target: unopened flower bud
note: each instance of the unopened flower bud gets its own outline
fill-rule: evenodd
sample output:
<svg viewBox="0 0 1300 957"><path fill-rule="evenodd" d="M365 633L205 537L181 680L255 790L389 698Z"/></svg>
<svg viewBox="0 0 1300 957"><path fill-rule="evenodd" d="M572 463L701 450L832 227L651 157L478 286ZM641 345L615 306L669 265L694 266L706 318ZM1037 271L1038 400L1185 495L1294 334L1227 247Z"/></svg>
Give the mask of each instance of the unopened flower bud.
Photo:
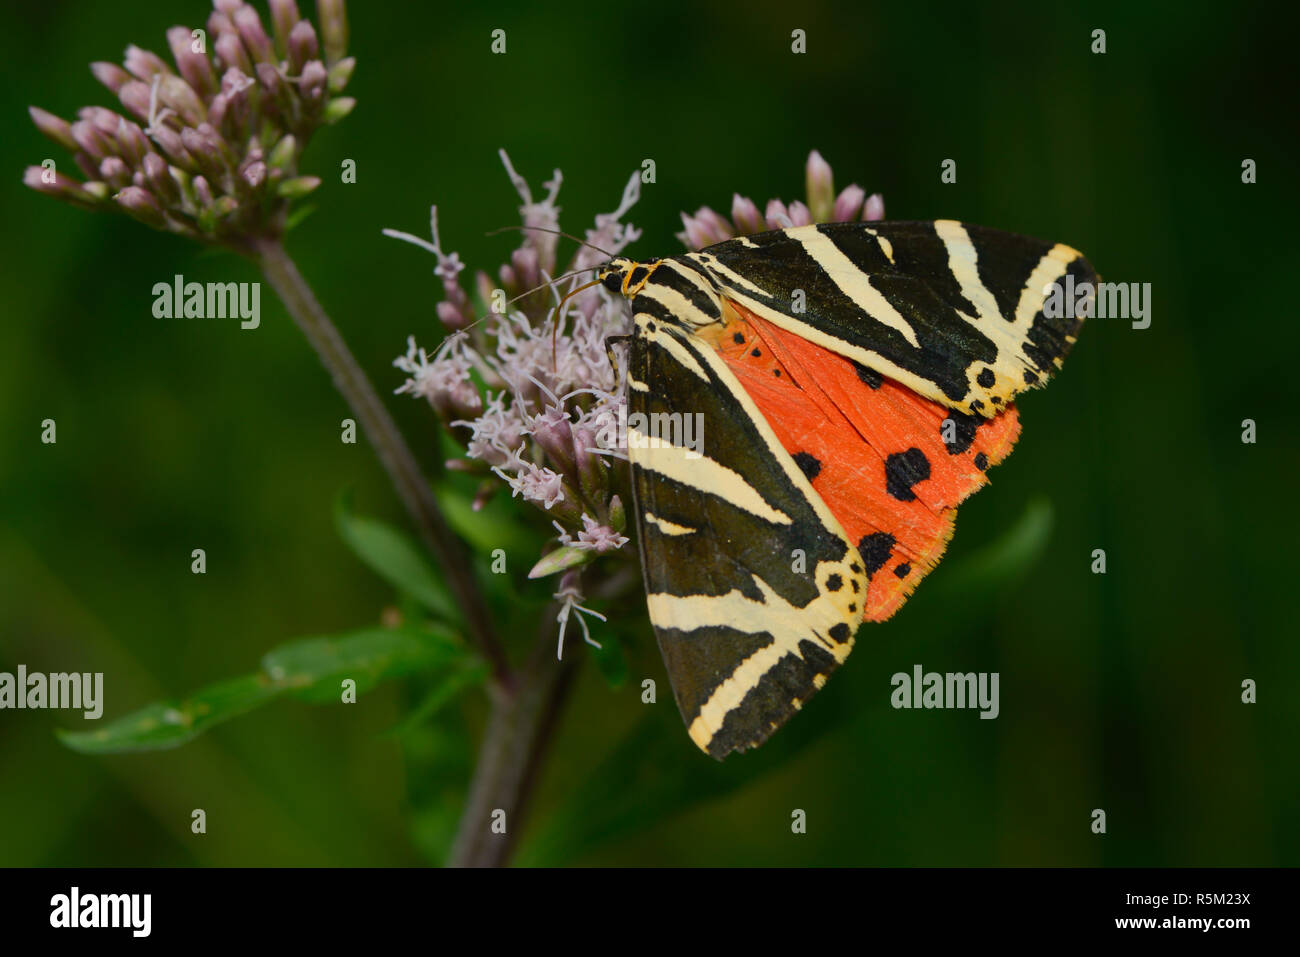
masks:
<svg viewBox="0 0 1300 957"><path fill-rule="evenodd" d="M216 82L207 54L195 51L195 42L191 29L181 26L176 26L167 30L166 36L180 75L189 86L201 97L210 96L215 90Z"/></svg>
<svg viewBox="0 0 1300 957"><path fill-rule="evenodd" d="M131 78L130 74L121 67L113 63L99 61L90 64L90 68L93 75L98 81L116 95L125 83L129 82Z"/></svg>
<svg viewBox="0 0 1300 957"><path fill-rule="evenodd" d="M317 13L320 24L322 45L325 52L325 61L331 65L341 60L346 52L348 41L348 27L343 0L317 0Z"/></svg>
<svg viewBox="0 0 1300 957"><path fill-rule="evenodd" d="M269 0L269 5L272 27L277 49L283 52L287 51L291 32L295 25L300 22L300 15L294 0Z"/></svg>
<svg viewBox="0 0 1300 957"><path fill-rule="evenodd" d="M166 224L161 207L149 191L136 186L128 186L113 197L117 204L133 217L154 228L163 228Z"/></svg>
<svg viewBox="0 0 1300 957"><path fill-rule="evenodd" d="M120 190L132 184L131 170L119 156L108 156L99 165L100 178L115 189Z"/></svg>
<svg viewBox="0 0 1300 957"><path fill-rule="evenodd" d="M303 176L285 180L279 184L276 191L279 196L289 199L299 199L308 195L321 185L321 177L311 176Z"/></svg>
<svg viewBox="0 0 1300 957"><path fill-rule="evenodd" d="M288 56L289 72L294 75L298 74L309 61L317 59L319 54L319 46L314 28L310 22L305 20L300 20L292 29L288 39Z"/></svg>
<svg viewBox="0 0 1300 957"><path fill-rule="evenodd" d="M118 90L118 96L124 107L139 120L147 124L150 120L151 91L149 85L139 80L128 80Z"/></svg>
<svg viewBox="0 0 1300 957"><path fill-rule="evenodd" d="M841 192L835 201L831 216L831 221L838 222L848 222L856 219L860 211L866 195L864 190L855 184L851 184Z"/></svg>
<svg viewBox="0 0 1300 957"><path fill-rule="evenodd" d="M127 71L143 82L149 83L156 74L167 75L171 72L164 61L155 54L131 44L127 47L124 57L124 65Z"/></svg>
<svg viewBox="0 0 1300 957"><path fill-rule="evenodd" d="M767 226L757 207L753 201L736 193L733 197L731 212L732 219L739 235L749 235L765 231Z"/></svg>
<svg viewBox="0 0 1300 957"><path fill-rule="evenodd" d="M830 166L817 150L812 150L806 164L806 187L807 205L810 215L809 222L824 222L830 220L834 205L834 194L832 170Z"/></svg>
<svg viewBox="0 0 1300 957"><path fill-rule="evenodd" d="M348 57L339 61L329 68L328 75L328 87L330 92L336 94L341 93L347 86L355 69L356 61L354 57Z"/></svg>
<svg viewBox="0 0 1300 957"><path fill-rule="evenodd" d="M322 116L322 121L329 126L336 123L348 116L356 106L356 100L351 97L338 97L328 102Z"/></svg>
<svg viewBox="0 0 1300 957"><path fill-rule="evenodd" d="M773 199L768 202L765 211L765 220L769 229L791 228L794 224L784 203L777 199Z"/></svg>
<svg viewBox="0 0 1300 957"><path fill-rule="evenodd" d="M230 16L253 62L275 62L275 54L273 46L263 27L256 10L251 6L243 4Z"/></svg>
<svg viewBox="0 0 1300 957"><path fill-rule="evenodd" d="M76 140L72 135L70 125L67 121L55 115L32 105L29 109L29 114L40 132L52 141L70 151L75 152L80 148Z"/></svg>

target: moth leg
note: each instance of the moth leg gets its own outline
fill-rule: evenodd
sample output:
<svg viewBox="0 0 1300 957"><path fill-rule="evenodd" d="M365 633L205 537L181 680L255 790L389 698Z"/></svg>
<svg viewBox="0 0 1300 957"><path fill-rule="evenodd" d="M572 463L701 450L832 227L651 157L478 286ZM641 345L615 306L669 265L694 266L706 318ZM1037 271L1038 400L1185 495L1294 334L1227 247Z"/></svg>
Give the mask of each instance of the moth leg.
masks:
<svg viewBox="0 0 1300 957"><path fill-rule="evenodd" d="M627 343L633 338L631 334L622 334L624 335L607 336L604 340L604 345L606 353L611 369L615 375L615 381L619 382L619 369L614 356L612 348L612 344Z"/></svg>

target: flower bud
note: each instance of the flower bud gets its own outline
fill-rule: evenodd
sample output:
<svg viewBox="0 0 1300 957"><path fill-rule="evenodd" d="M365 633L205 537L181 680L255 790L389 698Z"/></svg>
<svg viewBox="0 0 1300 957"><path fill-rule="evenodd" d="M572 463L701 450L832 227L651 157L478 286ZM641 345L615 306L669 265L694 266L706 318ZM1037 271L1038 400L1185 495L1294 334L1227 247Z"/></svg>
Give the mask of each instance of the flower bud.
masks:
<svg viewBox="0 0 1300 957"><path fill-rule="evenodd" d="M830 221L839 222L849 222L856 219L860 211L866 195L864 190L855 184L851 184L842 191L836 199Z"/></svg>
<svg viewBox="0 0 1300 957"><path fill-rule="evenodd" d="M99 61L90 64L92 75L103 85L116 95L125 83L131 80L130 74L118 65L107 62Z"/></svg>
<svg viewBox="0 0 1300 957"><path fill-rule="evenodd" d="M166 75L171 72L164 61L154 53L142 49L132 44L127 47L124 58L124 65L127 71L143 82L149 83L156 74Z"/></svg>
<svg viewBox="0 0 1300 957"><path fill-rule="evenodd" d="M731 212L732 219L735 224L738 235L748 235L766 231L767 226L753 201L736 193L733 197Z"/></svg>
<svg viewBox="0 0 1300 957"><path fill-rule="evenodd" d="M300 15L294 0L270 0L269 5L272 27L277 49L283 54L287 52L289 44L289 38L292 30L301 20Z"/></svg>
<svg viewBox="0 0 1300 957"><path fill-rule="evenodd" d="M253 62L275 62L275 54L273 46L263 27L256 10L251 6L243 4L230 16L249 55Z"/></svg>
<svg viewBox="0 0 1300 957"><path fill-rule="evenodd" d="M147 225L157 228L164 228L166 224L161 207L149 191L136 186L128 186L113 197L116 203L129 214Z"/></svg>
<svg viewBox="0 0 1300 957"><path fill-rule="evenodd" d="M773 199L768 202L765 211L765 220L769 229L789 228L794 225L789 212L784 203L777 199Z"/></svg>
<svg viewBox="0 0 1300 957"><path fill-rule="evenodd" d="M197 52L194 48L195 40L190 29L182 26L175 26L166 31L166 36L180 75L189 86L201 97L208 97L214 92L216 84L214 75L206 53Z"/></svg>
<svg viewBox="0 0 1300 957"><path fill-rule="evenodd" d="M70 124L65 120L40 108L32 106L29 110L29 114L40 132L52 141L70 151L74 152L80 148L76 140L71 133Z"/></svg>
<svg viewBox="0 0 1300 957"><path fill-rule="evenodd" d="M809 155L805 172L807 204L810 216L809 222L824 222L830 220L834 204L834 193L832 171L830 166L817 150L812 150Z"/></svg>
<svg viewBox="0 0 1300 957"><path fill-rule="evenodd" d="M309 21L301 20L293 27L288 39L288 54L289 74L298 75L308 61L317 59L319 54L319 46L314 28Z"/></svg>
<svg viewBox="0 0 1300 957"><path fill-rule="evenodd" d="M789 218L794 226L805 226L814 223L814 219L811 211L802 201L795 200L790 205L788 209Z"/></svg>

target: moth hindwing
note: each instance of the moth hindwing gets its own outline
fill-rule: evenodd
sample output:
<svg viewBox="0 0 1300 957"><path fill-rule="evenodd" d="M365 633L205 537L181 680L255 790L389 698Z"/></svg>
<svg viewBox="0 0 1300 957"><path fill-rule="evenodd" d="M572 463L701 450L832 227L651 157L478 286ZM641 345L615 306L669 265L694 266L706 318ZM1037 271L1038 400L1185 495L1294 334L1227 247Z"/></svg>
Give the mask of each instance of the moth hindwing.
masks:
<svg viewBox="0 0 1300 957"><path fill-rule="evenodd" d="M952 221L831 224L784 229L728 241L684 256L641 263L619 257L600 269L599 279L631 300L635 328L628 367L628 448L649 612L680 710L693 740L715 758L759 744L795 712L847 656L860 621L888 618L938 559L951 533L956 504L985 482L984 471L1007 455L1020 429L1012 399L1025 389L1044 384L1075 340L1082 318L1043 313L1049 286L1071 275L1076 285L1096 279L1086 259L1069 247ZM680 440L686 419L700 423L693 444Z"/></svg>

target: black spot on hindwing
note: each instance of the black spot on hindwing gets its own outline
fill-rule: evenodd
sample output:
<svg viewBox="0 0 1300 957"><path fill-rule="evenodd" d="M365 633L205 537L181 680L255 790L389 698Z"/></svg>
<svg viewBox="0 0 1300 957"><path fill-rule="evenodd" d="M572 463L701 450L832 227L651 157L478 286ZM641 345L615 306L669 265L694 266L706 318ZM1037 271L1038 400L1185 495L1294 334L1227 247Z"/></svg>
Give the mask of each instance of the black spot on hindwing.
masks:
<svg viewBox="0 0 1300 957"><path fill-rule="evenodd" d="M858 550L865 564L867 576L869 580L888 560L896 540L893 535L883 532L876 532L862 538L858 544Z"/></svg>
<svg viewBox="0 0 1300 957"><path fill-rule="evenodd" d="M940 424L941 439L945 439L945 444L950 455L959 454L968 450L974 440L977 428L981 421L980 417L953 410L948 412L948 417ZM947 442L946 436L952 434L952 442ZM952 426L946 426L948 421L952 421Z"/></svg>
<svg viewBox="0 0 1300 957"><path fill-rule="evenodd" d="M885 465L886 487L889 494L896 499L902 501L914 501L916 496L911 487L930 477L931 467L927 457L921 450L913 447L904 452L891 454L887 457Z"/></svg>
<svg viewBox="0 0 1300 957"><path fill-rule="evenodd" d="M809 453L801 451L796 453L792 456L796 464L804 474L810 481L816 478L820 473L822 467L820 461L814 456Z"/></svg>
<svg viewBox="0 0 1300 957"><path fill-rule="evenodd" d="M881 388L883 381L883 377L877 372L859 363L855 362L853 364L857 375L860 380L874 390Z"/></svg>

